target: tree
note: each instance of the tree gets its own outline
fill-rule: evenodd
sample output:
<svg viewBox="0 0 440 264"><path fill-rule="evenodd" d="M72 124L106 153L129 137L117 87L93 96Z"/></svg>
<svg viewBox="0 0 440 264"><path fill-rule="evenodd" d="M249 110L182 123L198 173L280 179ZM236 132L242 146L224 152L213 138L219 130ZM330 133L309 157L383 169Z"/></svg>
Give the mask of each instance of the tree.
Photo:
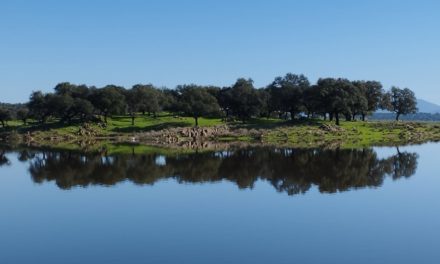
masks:
<svg viewBox="0 0 440 264"><path fill-rule="evenodd" d="M108 85L103 88L99 89L95 89L90 96L90 100L95 107L100 111L100 113L104 118L104 122L107 123L107 119L109 115L124 113L126 104L125 102L124 89L125 88L121 87L112 85Z"/></svg>
<svg viewBox="0 0 440 264"><path fill-rule="evenodd" d="M91 103L90 101L83 99L79 98L75 98L72 105L70 110L73 114L73 116L77 117L82 122L89 120L93 118L94 111L94 107Z"/></svg>
<svg viewBox="0 0 440 264"><path fill-rule="evenodd" d="M7 124L7 122L11 120L12 119L12 115L10 110L5 108L6 107L0 107L0 121L2 125L3 128L5 128Z"/></svg>
<svg viewBox="0 0 440 264"><path fill-rule="evenodd" d="M178 103L179 93L176 89L169 89L165 88L161 90L161 103L163 110L171 112L176 112L180 111Z"/></svg>
<svg viewBox="0 0 440 264"><path fill-rule="evenodd" d="M269 118L271 113L269 105L270 103L270 93L266 90L268 89L256 89L256 97L259 102L257 103L261 106L260 109L259 114L262 118L263 116Z"/></svg>
<svg viewBox="0 0 440 264"><path fill-rule="evenodd" d="M224 117L225 121L228 121L232 113L232 106L233 102L232 97L231 87L224 87L219 91L217 100L220 106L221 110L224 114Z"/></svg>
<svg viewBox="0 0 440 264"><path fill-rule="evenodd" d="M308 119L312 115L320 112L320 104L319 91L319 87L315 85L312 86L304 90L303 94L303 98L302 103L303 101L304 110Z"/></svg>
<svg viewBox="0 0 440 264"><path fill-rule="evenodd" d="M336 121L336 125L340 125L339 114L350 113L351 110L349 106L350 102L350 95L349 91L354 87L348 79L342 79L326 78L324 79L319 79L317 85L319 90L319 94L321 107L324 111L330 114L330 118L335 117Z"/></svg>
<svg viewBox="0 0 440 264"><path fill-rule="evenodd" d="M346 118L347 121L354 120L355 120L356 116L360 114L363 115L368 111L368 102L366 97L362 89L361 88L354 85L349 85L348 84L343 87L345 88L348 95L347 101L348 105L348 108L345 114Z"/></svg>
<svg viewBox="0 0 440 264"><path fill-rule="evenodd" d="M249 119L253 116L259 115L261 110L262 105L258 97L256 90L253 86L253 80L249 79L239 78L230 90L228 90L229 96L228 94L229 103L232 113L237 117L243 122Z"/></svg>
<svg viewBox="0 0 440 264"><path fill-rule="evenodd" d="M127 109L132 121L131 122L132 126L134 126L135 122L136 114L138 111L139 110L142 98L138 95L139 93L138 91L134 89L131 89L126 91L125 97L127 105Z"/></svg>
<svg viewBox="0 0 440 264"><path fill-rule="evenodd" d="M17 119L21 120L23 123L23 125L26 125L27 124L27 120L29 116L29 110L27 108L23 107L17 110L16 115Z"/></svg>
<svg viewBox="0 0 440 264"><path fill-rule="evenodd" d="M162 110L162 106L163 98L161 92L152 85L151 84L147 85L142 85L138 84L138 85L133 86L132 91L133 89L133 96L136 96L138 101L138 110L145 114L146 111L149 116L152 112L154 118L156 118L156 113Z"/></svg>
<svg viewBox="0 0 440 264"><path fill-rule="evenodd" d="M292 119L294 119L295 115L303 110L304 110L302 99L303 99L303 91L311 86L307 78L303 75L298 75L289 73L282 77L276 77L272 84L268 88L270 95L270 100L271 110L276 111L283 113L290 113Z"/></svg>
<svg viewBox="0 0 440 264"><path fill-rule="evenodd" d="M205 88L208 93L209 93L217 99L218 102L220 95L222 88L215 86L206 86Z"/></svg>
<svg viewBox="0 0 440 264"><path fill-rule="evenodd" d="M93 116L94 108L89 99L92 90L84 85L77 86L66 82L58 84L54 89L54 93L43 94L42 92L34 92L31 96L28 106L29 110L29 115L37 119L40 123L44 124L49 117L58 117L60 122L64 122L71 123L73 119L77 118L82 121L89 119Z"/></svg>
<svg viewBox="0 0 440 264"><path fill-rule="evenodd" d="M49 106L49 96L48 94L44 94L40 91L36 91L31 94L30 99L27 105L27 106L29 110L29 115L37 120L40 124L44 124L50 116L51 114L51 110Z"/></svg>
<svg viewBox="0 0 440 264"><path fill-rule="evenodd" d="M66 123L70 123L73 118L74 118L75 114L72 110L73 110L72 107L74 103L74 99L69 95L49 94L48 94L46 99L47 101L47 105L49 112L52 116L57 117L61 123L66 122Z"/></svg>
<svg viewBox="0 0 440 264"><path fill-rule="evenodd" d="M366 88L366 92L365 93L368 103L368 114L370 114L378 110L380 106L380 102L384 92L383 87L381 83L377 81L367 81L365 84ZM365 116L363 116L363 120L365 120Z"/></svg>
<svg viewBox="0 0 440 264"><path fill-rule="evenodd" d="M396 121L398 121L400 116L408 114L415 113L418 111L417 106L417 101L414 92L407 88L401 89L397 87L392 87L390 91L386 93L383 99L383 106L388 110L396 113Z"/></svg>
<svg viewBox="0 0 440 264"><path fill-rule="evenodd" d="M198 126L198 118L200 117L212 115L218 113L220 108L215 97L210 94L207 90L202 87L194 85L186 85L178 87L178 91L180 95L179 100L179 107L182 112L193 117L195 121L195 125Z"/></svg>
<svg viewBox="0 0 440 264"><path fill-rule="evenodd" d="M353 84L355 86L359 89L367 101L367 105L366 110L361 112L362 120L365 121L366 114L370 114L374 112L379 109L382 97L384 92L383 93L383 88L381 83L376 81L354 81Z"/></svg>

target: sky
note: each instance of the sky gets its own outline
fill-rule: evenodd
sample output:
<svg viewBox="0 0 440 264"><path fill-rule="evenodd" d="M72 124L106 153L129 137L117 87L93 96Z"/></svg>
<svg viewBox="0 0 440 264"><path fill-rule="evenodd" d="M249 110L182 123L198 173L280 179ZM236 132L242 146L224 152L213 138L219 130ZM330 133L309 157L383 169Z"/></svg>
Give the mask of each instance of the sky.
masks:
<svg viewBox="0 0 440 264"><path fill-rule="evenodd" d="M32 1L14 0L0 0L0 102L25 102L32 91L41 90L49 93L58 82L93 85L99 87L110 83L127 87L140 83L152 83L158 86L174 87L179 84L196 84L225 86L233 84L239 77L252 78L256 87L266 86L276 77L288 72L304 74L313 82L322 77L343 77L354 80L379 80L387 89L392 86L407 87L415 91L417 97L440 104L440 86L437 79L440 73L440 1L417 0L411 1L383 0L379 1L323 0L258 1L234 0L211 1L207 0L152 0L148 1L124 0L77 0L73 1L45 0Z"/></svg>

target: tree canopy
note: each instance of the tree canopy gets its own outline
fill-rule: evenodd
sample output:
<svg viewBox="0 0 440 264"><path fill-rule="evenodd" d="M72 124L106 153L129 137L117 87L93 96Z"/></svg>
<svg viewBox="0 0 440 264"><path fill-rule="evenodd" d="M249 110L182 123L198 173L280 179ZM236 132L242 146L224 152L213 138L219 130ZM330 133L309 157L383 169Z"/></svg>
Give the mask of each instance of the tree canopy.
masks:
<svg viewBox="0 0 440 264"><path fill-rule="evenodd" d="M359 80L353 81L343 78L320 78L315 84L311 84L307 77L301 74L288 74L275 78L270 84L263 88L256 88L252 79L240 78L230 86L223 87L194 85L178 85L176 89L158 88L151 84L137 84L128 89L124 87L115 85L107 85L100 88L83 84L78 85L67 82L60 83L55 86L52 93L44 93L40 91L33 92L25 105L9 106L3 109L2 116L3 126L8 119L15 118L22 120L25 125L30 118L43 125L49 120L56 120L62 123L97 121L102 120L107 124L108 117L115 115L127 115L131 117L133 126L136 117L147 114L156 117L157 113L164 111L177 115L189 116L194 118L197 126L199 117L206 117L215 116L227 121L237 120L245 122L253 118L264 117L291 120L298 118L321 118L333 120L339 125L341 117L348 121L357 119L364 120L379 109L385 109L396 113L396 121L400 116L417 112L415 94L408 88L402 89L395 87L386 92L380 82L372 80Z"/></svg>
<svg viewBox="0 0 440 264"><path fill-rule="evenodd" d="M274 81L267 88L269 92L270 96L270 100L269 104L271 109L270 110L281 114L284 113L289 113L291 118L294 119L296 114L298 114L304 110L304 92L310 87L310 83L308 79L303 75L297 75L289 73L282 77L276 77Z"/></svg>
<svg viewBox="0 0 440 264"><path fill-rule="evenodd" d="M3 107L0 107L0 124L1 122L3 129L6 125L7 121L11 120L12 119L12 115L10 111L7 109Z"/></svg>
<svg viewBox="0 0 440 264"><path fill-rule="evenodd" d="M384 99L384 104L386 109L396 113L396 120L398 120L401 115L411 114L417 112L417 101L414 92L407 88L401 89L397 87L392 87L390 91L385 94Z"/></svg>
<svg viewBox="0 0 440 264"><path fill-rule="evenodd" d="M220 111L220 107L217 102L216 98L212 95L205 89L201 87L194 85L189 85L185 86L181 86L177 88L179 95L179 109L185 114L190 116L194 118L196 127L198 125L198 121L199 117L206 116L214 115Z"/></svg>
<svg viewBox="0 0 440 264"><path fill-rule="evenodd" d="M236 82L231 89L228 89L227 93L229 93L227 96L232 114L240 120L244 122L252 117L260 114L262 103L255 88L254 88L252 79L248 79L240 78Z"/></svg>

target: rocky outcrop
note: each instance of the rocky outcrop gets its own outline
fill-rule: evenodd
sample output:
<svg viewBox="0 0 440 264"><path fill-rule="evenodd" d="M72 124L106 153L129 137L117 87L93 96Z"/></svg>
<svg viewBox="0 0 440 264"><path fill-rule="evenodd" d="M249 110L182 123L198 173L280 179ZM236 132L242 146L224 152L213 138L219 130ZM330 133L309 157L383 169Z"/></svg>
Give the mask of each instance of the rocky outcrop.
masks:
<svg viewBox="0 0 440 264"><path fill-rule="evenodd" d="M83 137L97 137L99 134L99 129L97 129L90 124L86 123L79 127L77 134L76 132L77 137L78 136Z"/></svg>
<svg viewBox="0 0 440 264"><path fill-rule="evenodd" d="M334 125L326 124L324 124L319 127L320 129L325 131L328 132L337 132L344 131L344 129L338 126Z"/></svg>
<svg viewBox="0 0 440 264"><path fill-rule="evenodd" d="M214 127L193 127L181 128L178 132L180 136L190 138L202 138L211 137L222 136L227 134L231 132L228 126L216 126Z"/></svg>
<svg viewBox="0 0 440 264"><path fill-rule="evenodd" d="M158 131L153 131L137 134L137 140L144 141L150 141L170 143L175 143L183 141L206 140L228 135L232 132L228 126L216 126L214 127L190 127L174 128L166 129Z"/></svg>

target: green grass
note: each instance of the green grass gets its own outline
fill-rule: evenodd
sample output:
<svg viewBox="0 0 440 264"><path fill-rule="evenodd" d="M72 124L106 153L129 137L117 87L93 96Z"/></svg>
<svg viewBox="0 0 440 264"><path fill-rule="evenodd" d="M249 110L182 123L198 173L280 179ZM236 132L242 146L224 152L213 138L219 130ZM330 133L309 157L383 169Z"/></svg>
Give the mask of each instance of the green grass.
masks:
<svg viewBox="0 0 440 264"><path fill-rule="evenodd" d="M321 125L328 125L336 128L332 122L319 120L309 123L299 123L271 130L265 137L264 140L275 144L279 143L297 146L315 146L335 144L336 143L343 147L362 147L376 145L390 145L414 143L418 143L440 139L440 127L438 123L402 122L342 122L338 131L333 131L329 132L321 129Z"/></svg>
<svg viewBox="0 0 440 264"><path fill-rule="evenodd" d="M106 130L110 132L143 132L155 130L158 130L175 127L185 127L194 126L195 124L194 118L190 117L184 117L176 116L166 113L162 113L155 118L152 116L140 116L135 119L135 123L132 127L132 121L130 117L122 116L118 116L108 119L108 125ZM198 118L199 126L213 126L222 124L221 118Z"/></svg>
<svg viewBox="0 0 440 264"><path fill-rule="evenodd" d="M177 116L167 113L161 113L155 119L153 116L141 115L135 118L135 123L133 127L131 117L125 116L114 116L108 118L106 127L101 127L96 124L92 125L100 137L114 136L118 134L144 132L159 130L176 127L190 127L196 125L193 117L183 117ZM16 131L23 134L29 132L42 136L69 136L74 135L79 131L81 124L72 124L68 125L59 123L58 120L53 120L44 125L40 125L31 119L26 126L20 121L15 120L10 122L9 120L7 128L0 130L4 132ZM223 124L220 118L198 118L199 126L207 127L219 125Z"/></svg>

